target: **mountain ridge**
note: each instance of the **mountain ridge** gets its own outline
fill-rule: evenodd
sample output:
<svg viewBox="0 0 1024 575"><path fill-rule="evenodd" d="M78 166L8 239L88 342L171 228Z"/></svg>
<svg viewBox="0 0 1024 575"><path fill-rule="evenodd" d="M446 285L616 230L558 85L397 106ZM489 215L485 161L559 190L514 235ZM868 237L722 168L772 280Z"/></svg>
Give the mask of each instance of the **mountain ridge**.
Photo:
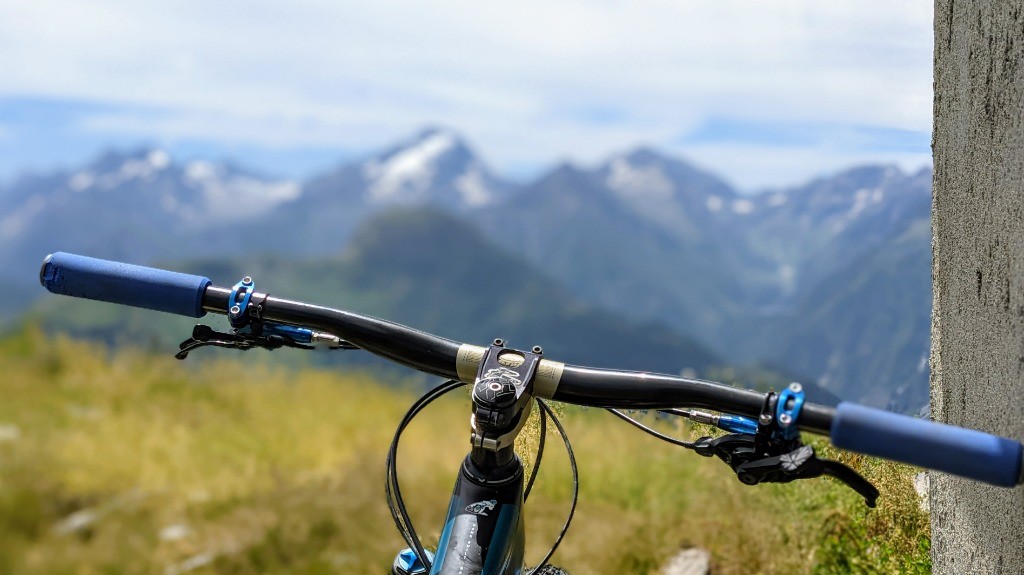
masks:
<svg viewBox="0 0 1024 575"><path fill-rule="evenodd" d="M841 369L824 368L794 347L775 344L792 340L827 341L828 318L816 320L827 299L814 295L834 277L857 277L859 266L875 266L888 287L868 298L848 292L862 314L873 308L899 310L883 302L921 300L920 281L909 275L927 251L927 238L899 239L930 216L930 170L907 174L891 166L858 167L798 185L751 196L739 194L726 181L690 163L645 146L614 154L598 166L559 165L530 183L514 184L497 176L453 130L435 129L421 132L378 153L344 163L303 183L272 179L235 166L198 160L179 162L155 147L105 156L90 165L39 177L6 188L1 197L10 210L0 214L0 232L9 239L0 246L0 269L24 271L0 279L0 286L9 296L0 313L12 317L39 291L32 280L41 256L60 249L139 263L180 258L183 253L232 258L244 265L255 265L263 253L293 258L333 258L357 239L352 236L366 220L396 207L440 211L472 224L492 243L535 266L587 304L612 311L632 321L656 321L687 337L698 338L737 365L765 359L813 376L838 394L884 405L886 388L903 399L922 395L897 391L901 386L922 387L920 372L906 369L909 359L887 347L894 334L868 332L879 359L891 374L910 374L911 382L876 376L884 370L841 359ZM901 271L890 258L869 256L894 249L909 255ZM915 327L907 338L915 349L927 346L927 334ZM472 171L486 192L459 189ZM855 356L851 341L825 355ZM838 323L842 311L833 306L828 311ZM914 249L900 247L900 241L912 242Z"/></svg>

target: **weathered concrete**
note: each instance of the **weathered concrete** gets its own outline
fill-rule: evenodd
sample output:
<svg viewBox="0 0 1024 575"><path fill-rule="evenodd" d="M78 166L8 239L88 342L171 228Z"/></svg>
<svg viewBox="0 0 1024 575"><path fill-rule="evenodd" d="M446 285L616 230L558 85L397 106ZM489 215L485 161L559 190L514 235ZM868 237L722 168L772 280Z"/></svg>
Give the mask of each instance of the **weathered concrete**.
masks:
<svg viewBox="0 0 1024 575"><path fill-rule="evenodd" d="M1024 7L1019 0L935 0L935 51L933 247L933 298L931 408L935 419L1024 440ZM931 500L934 572L939 573L1024 573L1024 488L1001 489L935 473L931 479Z"/></svg>

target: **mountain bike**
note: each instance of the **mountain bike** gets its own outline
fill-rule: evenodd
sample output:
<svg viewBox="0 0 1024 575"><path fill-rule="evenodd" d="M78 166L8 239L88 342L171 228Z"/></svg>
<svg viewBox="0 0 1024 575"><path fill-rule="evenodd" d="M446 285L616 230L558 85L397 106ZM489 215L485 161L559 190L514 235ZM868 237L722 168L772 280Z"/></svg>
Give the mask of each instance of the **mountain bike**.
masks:
<svg viewBox="0 0 1024 575"><path fill-rule="evenodd" d="M516 350L497 338L486 347L457 342L377 318L271 296L257 291L253 279L245 276L231 288L214 286L209 278L59 252L47 256L40 271L40 283L51 292L199 318L208 313L226 314L231 330L221 332L200 323L179 347L179 360L197 348L212 346L244 350L290 348L360 349L421 372L447 379L414 402L399 424L386 458L385 491L393 519L409 548L399 552L391 569L395 575L497 575L561 573L547 564L569 527L578 495L578 476L572 447L548 400L608 409L618 417L660 439L728 464L743 484L782 483L828 475L851 487L873 508L880 492L868 481L843 463L817 457L812 446L802 444L800 432L827 435L838 448L937 470L1004 487L1024 484L1024 447L1019 441L843 402L834 408L805 401L805 392L797 382L777 392L762 393L689 377L568 365L545 357L540 347ZM397 455L401 432L422 409L445 393L471 385L470 450L459 468L439 543L434 551L424 548L410 519L398 486ZM550 551L536 567L527 570L524 563L526 525L522 511L536 477L543 451L541 442L529 479L513 443L535 407L539 410L542 442L549 418L565 444L575 485L569 515ZM714 426L726 433L689 442L662 433L625 414L624 410L652 410Z"/></svg>

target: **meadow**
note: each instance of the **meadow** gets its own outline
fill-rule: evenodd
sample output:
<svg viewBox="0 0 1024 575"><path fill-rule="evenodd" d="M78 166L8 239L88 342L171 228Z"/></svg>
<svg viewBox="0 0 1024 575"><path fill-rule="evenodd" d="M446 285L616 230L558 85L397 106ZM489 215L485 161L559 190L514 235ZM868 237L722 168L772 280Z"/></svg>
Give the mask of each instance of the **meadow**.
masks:
<svg viewBox="0 0 1024 575"><path fill-rule="evenodd" d="M423 389L418 380L384 382L360 371L284 368L240 353L237 359L177 362L169 354L107 347L45 334L28 326L0 341L0 573L99 575L114 574L266 574L387 573L396 552L405 546L394 526L384 498L384 458L398 420ZM928 518L912 485L916 469L837 452L818 442L819 453L844 460L877 484L882 494L877 509L869 510L855 493L827 477L784 485L743 486L725 465L655 440L600 410L559 407L579 462L580 500L572 527L554 559L571 573L654 573L678 550L696 546L709 550L715 575L763 573L930 573ZM468 395L456 391L428 408L406 431L399 456L400 484L418 530L428 546L436 544L457 468L468 447ZM559 530L570 502L571 478L560 440L550 436L534 493L527 504L528 562L540 560ZM685 437L709 433L706 428L653 420L664 430ZM534 424L518 447L530 462L538 431Z"/></svg>

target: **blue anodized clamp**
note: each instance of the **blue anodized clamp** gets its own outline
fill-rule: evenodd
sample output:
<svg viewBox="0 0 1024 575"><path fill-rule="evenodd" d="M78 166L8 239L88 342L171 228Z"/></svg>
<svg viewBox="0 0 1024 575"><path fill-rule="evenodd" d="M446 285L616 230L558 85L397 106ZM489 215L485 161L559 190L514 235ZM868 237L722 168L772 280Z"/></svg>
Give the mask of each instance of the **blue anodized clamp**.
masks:
<svg viewBox="0 0 1024 575"><path fill-rule="evenodd" d="M228 318L231 326L237 329L246 326L249 322L248 307L252 294L255 289L254 281L250 276L244 276L242 280L235 284L228 299Z"/></svg>
<svg viewBox="0 0 1024 575"><path fill-rule="evenodd" d="M776 405L776 421L782 437L787 440L795 439L800 435L797 423L801 409L805 399L805 394L801 384L793 382L779 394Z"/></svg>

